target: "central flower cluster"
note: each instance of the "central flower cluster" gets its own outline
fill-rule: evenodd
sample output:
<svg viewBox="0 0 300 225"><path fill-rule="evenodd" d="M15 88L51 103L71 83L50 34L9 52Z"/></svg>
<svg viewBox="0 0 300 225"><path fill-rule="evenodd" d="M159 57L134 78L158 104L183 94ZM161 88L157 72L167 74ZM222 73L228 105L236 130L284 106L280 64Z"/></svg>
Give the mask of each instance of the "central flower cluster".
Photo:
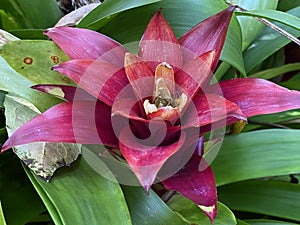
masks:
<svg viewBox="0 0 300 225"><path fill-rule="evenodd" d="M188 100L188 96L183 93L179 96L176 91L176 87L174 75L174 71L171 65L166 62L163 62L157 66L155 72L155 77L153 94L151 102L147 98L143 103L143 105L146 115L151 118L156 117L163 119L170 119L176 117L183 109L186 105Z"/></svg>

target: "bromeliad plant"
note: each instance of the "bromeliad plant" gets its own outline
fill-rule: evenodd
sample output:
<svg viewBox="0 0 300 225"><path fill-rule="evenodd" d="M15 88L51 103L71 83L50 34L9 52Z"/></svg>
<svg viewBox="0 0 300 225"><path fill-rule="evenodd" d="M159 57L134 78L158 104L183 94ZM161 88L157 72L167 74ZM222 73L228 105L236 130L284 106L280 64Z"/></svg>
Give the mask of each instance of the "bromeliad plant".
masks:
<svg viewBox="0 0 300 225"><path fill-rule="evenodd" d="M203 135L211 130L228 125L255 115L279 112L300 107L300 92L288 90L266 80L258 79L242 78L224 81L217 84L208 85L218 62L224 43L227 31L235 6L230 7L200 23L177 40L170 26L159 11L151 19L140 42L138 55L129 52L120 44L106 36L96 32L80 28L58 27L49 29L44 33L51 39L69 56L71 60L53 67L54 70L66 75L77 83L79 87L56 85L37 85L32 88L51 94L61 91L66 102L57 105L31 120L14 132L2 147L2 152L12 147L32 142L66 142L88 144L100 144L119 149L125 159L147 193L157 177L168 190L177 191L194 202L213 221L217 213L217 198L216 187L212 170L202 157ZM164 172L164 168L171 166L171 171Z"/></svg>

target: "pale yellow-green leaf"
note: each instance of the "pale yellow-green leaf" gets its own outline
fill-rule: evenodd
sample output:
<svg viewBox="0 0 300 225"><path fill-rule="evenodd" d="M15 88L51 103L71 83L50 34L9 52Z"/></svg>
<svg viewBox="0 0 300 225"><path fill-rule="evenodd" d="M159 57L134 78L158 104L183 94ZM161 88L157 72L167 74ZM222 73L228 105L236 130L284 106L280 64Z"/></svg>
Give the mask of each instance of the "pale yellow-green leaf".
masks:
<svg viewBox="0 0 300 225"><path fill-rule="evenodd" d="M5 219L4 216L2 209L1 202L0 203L0 225L6 225Z"/></svg>
<svg viewBox="0 0 300 225"><path fill-rule="evenodd" d="M68 60L68 58L60 48L55 45L52 41L38 40L20 40L18 41L10 42L3 46L1 55L12 68L21 75L35 84L44 84L48 83L53 84L65 84L70 85L74 84L70 79L63 75L51 70L52 66L56 65Z"/></svg>

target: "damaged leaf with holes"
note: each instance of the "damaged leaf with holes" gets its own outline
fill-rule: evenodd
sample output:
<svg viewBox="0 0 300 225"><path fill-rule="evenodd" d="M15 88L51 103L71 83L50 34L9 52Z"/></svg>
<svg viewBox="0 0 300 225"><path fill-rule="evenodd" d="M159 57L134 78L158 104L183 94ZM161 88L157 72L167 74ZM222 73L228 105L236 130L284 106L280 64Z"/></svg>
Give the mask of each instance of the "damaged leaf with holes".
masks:
<svg viewBox="0 0 300 225"><path fill-rule="evenodd" d="M81 152L79 145L75 144L53 143L40 142L36 143L30 143L26 145L15 147L14 151L23 162L36 174L44 179L48 181L53 175L56 169L63 166L69 165L75 160ZM4 103L5 109L6 122L8 134L12 134L17 128L32 118L40 114L39 110L36 107L26 100L20 97L6 95Z"/></svg>

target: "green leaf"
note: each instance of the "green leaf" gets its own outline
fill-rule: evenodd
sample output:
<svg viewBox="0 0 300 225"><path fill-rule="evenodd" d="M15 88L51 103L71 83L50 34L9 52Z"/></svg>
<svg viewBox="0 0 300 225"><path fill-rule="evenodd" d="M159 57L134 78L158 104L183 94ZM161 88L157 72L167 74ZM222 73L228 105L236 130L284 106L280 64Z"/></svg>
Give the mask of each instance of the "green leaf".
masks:
<svg viewBox="0 0 300 225"><path fill-rule="evenodd" d="M140 187L126 186L122 186L126 199L131 215L132 221L134 225L163 225L167 224L178 225L188 225L184 221L169 208L152 190L148 196L144 189Z"/></svg>
<svg viewBox="0 0 300 225"><path fill-rule="evenodd" d="M300 190L300 185L282 182L274 181L270 181L254 180L252 181L248 181L236 183L220 187L218 190L218 194L220 201L222 201L226 204L232 209L241 211L257 213L262 214L298 221L300 221L300 216L299 212L300 204L300 198L299 194Z"/></svg>
<svg viewBox="0 0 300 225"><path fill-rule="evenodd" d="M132 223L137 225L141 225L145 224L150 225L160 225L167 224L171 223L175 225L180 224L185 224L178 215L173 212L161 199L161 198L157 196L155 192L151 191L149 195L147 195L144 189L140 187L140 185L136 178L136 177L128 167L128 166L125 162L119 161L114 158L109 154L107 154L107 150L103 147L98 145L88 145L88 150L83 152L83 156L87 163L97 172L107 179L116 182L116 176L121 184L125 183L133 186L122 186L129 209L131 215ZM112 170L108 171L107 166Z"/></svg>
<svg viewBox="0 0 300 225"><path fill-rule="evenodd" d="M22 76L10 67L4 59L3 59L0 54L0 90L18 95L32 102L39 110L43 111L56 104L60 102L59 100L53 97L29 88L35 84L29 80L23 76Z"/></svg>
<svg viewBox="0 0 300 225"><path fill-rule="evenodd" d="M293 8L300 6L300 0L296 0L282 1L283 0L279 1L278 8L278 10L283 11L287 11Z"/></svg>
<svg viewBox="0 0 300 225"><path fill-rule="evenodd" d="M274 68L269 69L257 72L257 73L249 75L249 77L256 78L271 79L277 76L290 72L300 70L300 63L291 63L289 64L285 64L285 65Z"/></svg>
<svg viewBox="0 0 300 225"><path fill-rule="evenodd" d="M0 224L2 225L6 225L6 224L3 212L1 202L0 200Z"/></svg>
<svg viewBox="0 0 300 225"><path fill-rule="evenodd" d="M246 221L250 224L248 225L297 225L294 223L292 223L280 221L270 220L265 220L261 219L259 220L248 220Z"/></svg>
<svg viewBox="0 0 300 225"><path fill-rule="evenodd" d="M189 224L201 225L205 225L210 224L210 220L208 218L202 211L199 207L197 207L194 203L180 195L175 195L169 200L168 205L177 213ZM214 225L236 225L236 220L234 214L223 204L219 202L218 203L218 213L216 218L215 219Z"/></svg>
<svg viewBox="0 0 300 225"><path fill-rule="evenodd" d="M237 15L246 16L258 17L268 19L274 21L276 21L291 27L296 29L300 30L300 19L297 17L287 13L275 10L252 10L254 11L246 12L236 12Z"/></svg>
<svg viewBox="0 0 300 225"><path fill-rule="evenodd" d="M257 116L249 118L249 123L243 130L243 132L249 131L255 129L262 128L260 127L265 126L269 127L273 124L285 125L287 123L292 120L296 120L300 118L300 109L296 109L298 110L292 110L278 113L262 115Z"/></svg>
<svg viewBox="0 0 300 225"><path fill-rule="evenodd" d="M264 25L255 19L253 18L242 17L238 17L238 20L240 24L242 32L243 42L242 40L243 45L242 49L244 50L245 49L250 45L260 32L264 29ZM248 10L254 10L258 9L262 10L269 9L276 9L278 2L277 0L270 0L266 1L256 0L231 0L227 1L227 2L238 5L238 6ZM239 15L239 13L237 10L236 14Z"/></svg>
<svg viewBox="0 0 300 225"><path fill-rule="evenodd" d="M101 27L99 31L128 46L128 48L132 48L137 45L151 17L158 9L163 8L162 12L164 16L169 23L177 37L181 36L190 29L201 21L208 17L213 15L227 7L228 7L223 1L219 0L212 1L208 0L197 1L189 0L185 1L177 0L165 0L160 2L126 11L119 14L113 18L105 25ZM243 74L245 74L241 50L241 31L237 20L234 16L231 22L223 51L221 57L222 60L228 62L236 68Z"/></svg>
<svg viewBox="0 0 300 225"><path fill-rule="evenodd" d="M43 204L43 203L32 186L25 173L17 156L11 152L7 152L0 155L0 197L3 211L7 224L12 225L16 225L25 224L37 217L41 214L46 211L46 209ZM0 220L0 224L2 224L1 219Z"/></svg>
<svg viewBox="0 0 300 225"><path fill-rule="evenodd" d="M53 26L62 15L55 0L42 0L44 1L37 0L33 0L29 1L25 0L11 0L9 1L2 1L0 7L3 11L1 12L2 20L2 28L9 30L24 28L45 28Z"/></svg>
<svg viewBox="0 0 300 225"><path fill-rule="evenodd" d="M69 164L76 160L81 151L77 144L49 143L42 142L38 142L14 147L14 151L23 162L36 174L48 180L51 178L56 169ZM17 97L6 95L5 101L4 103L7 129L9 136L18 128L26 122L32 118L41 113L32 104L24 99Z"/></svg>
<svg viewBox="0 0 300 225"><path fill-rule="evenodd" d="M51 67L68 59L64 53L51 41L13 41L3 46L0 58L0 90L13 93L25 98L34 104L39 110L43 111L60 102L55 98L39 92L35 90L31 90L30 87L36 84L43 84L47 83L54 84L65 84L70 85L74 84L70 79L63 75L51 70Z"/></svg>
<svg viewBox="0 0 300 225"><path fill-rule="evenodd" d="M26 170L27 174L43 200L51 216L56 224L62 224L66 225L73 224L87 224L91 225L106 224L114 224L131 225L131 221L125 199L119 184L106 179L92 169L82 157L69 167L57 171L56 176L48 183L42 180L33 174L28 170ZM89 154L87 151L85 154Z"/></svg>
<svg viewBox="0 0 300 225"><path fill-rule="evenodd" d="M258 66L258 70L263 70L276 67L282 66L284 65L286 60L286 56L284 48L281 48L281 49L273 54L265 60Z"/></svg>
<svg viewBox="0 0 300 225"><path fill-rule="evenodd" d="M264 70L269 69L275 67L283 66L285 63L286 58L285 53L283 47L276 52L270 56L262 62L258 64L255 68L251 70L252 71L248 73L251 74Z"/></svg>
<svg viewBox="0 0 300 225"><path fill-rule="evenodd" d="M29 80L37 84L41 83L46 84L74 84L69 78L50 69L52 66L63 62L68 60L68 59L64 52L51 41L41 41L35 40L31 41L27 40L22 40L20 41L14 41L7 44L3 47L1 55L14 70L22 75Z"/></svg>
<svg viewBox="0 0 300 225"><path fill-rule="evenodd" d="M290 42L290 40L268 27L260 33L260 34L257 38L249 47L244 53L244 59L246 72L250 71L274 53ZM274 23L292 35L296 37L300 37L300 31L286 26L281 24ZM287 12L290 14L296 16L300 15L300 6Z"/></svg>
<svg viewBox="0 0 300 225"><path fill-rule="evenodd" d="M300 170L299 138L300 130L268 129L270 130L265 130L243 133L238 135L228 136L224 139L221 149L212 165L216 177L216 181L218 186L248 179L282 175L287 174L298 173Z"/></svg>
<svg viewBox="0 0 300 225"><path fill-rule="evenodd" d="M250 225L250 224L246 222L241 220L237 220L237 225Z"/></svg>
<svg viewBox="0 0 300 225"><path fill-rule="evenodd" d="M109 0L111 1L106 1L104 2L94 10L90 13L79 23L78 27L83 27L91 29L98 30L102 25L103 27L103 20L105 21L109 21L109 17L114 16L114 15L127 10L139 7L153 3L161 1L162 0L131 0L123 1L113 0Z"/></svg>
<svg viewBox="0 0 300 225"><path fill-rule="evenodd" d="M44 29L17 29L19 30L14 30L10 31L12 34L20 38L21 39L31 39L29 40L38 39L47 40L47 37L42 33L46 30Z"/></svg>
<svg viewBox="0 0 300 225"><path fill-rule="evenodd" d="M34 176L34 174L28 169L29 168L25 166L23 167L26 173L32 184L39 196L42 200L46 208L52 219L55 224L56 225L61 225L63 224L58 211L51 199L48 195L48 193L44 191L44 189L39 185L38 180L39 178Z"/></svg>
<svg viewBox="0 0 300 225"><path fill-rule="evenodd" d="M20 27L26 27L26 24L17 24L23 22L19 17L19 21L14 18L15 15L10 16L10 15L6 13L3 9L0 8L0 24L1 28L8 30L13 29Z"/></svg>
<svg viewBox="0 0 300 225"><path fill-rule="evenodd" d="M281 83L281 85L287 88L294 90L300 90L300 73L296 73L298 74L295 74L292 78L287 81Z"/></svg>

